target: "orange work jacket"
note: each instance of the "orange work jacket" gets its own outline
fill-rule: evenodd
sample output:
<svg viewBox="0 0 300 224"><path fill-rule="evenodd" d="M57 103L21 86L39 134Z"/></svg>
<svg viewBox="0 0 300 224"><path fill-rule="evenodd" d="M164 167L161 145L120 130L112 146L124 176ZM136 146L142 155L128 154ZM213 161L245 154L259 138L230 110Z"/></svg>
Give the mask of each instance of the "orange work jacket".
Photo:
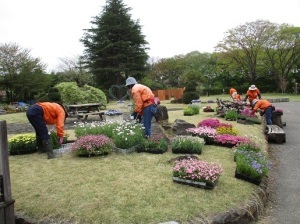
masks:
<svg viewBox="0 0 300 224"><path fill-rule="evenodd" d="M268 108L269 106L273 106L272 105L269 101L265 100L258 100L256 104L255 104L253 109L255 112L259 109L264 110Z"/></svg>
<svg viewBox="0 0 300 224"><path fill-rule="evenodd" d="M155 97L150 88L144 85L140 84L136 84L131 88L131 92L135 105L134 112L136 112L140 115L142 115L143 109L148 106L154 103L154 97Z"/></svg>
<svg viewBox="0 0 300 224"><path fill-rule="evenodd" d="M247 95L250 103L255 99L258 99L256 98L260 95L260 91L257 89L253 90L248 90L246 94L246 97Z"/></svg>
<svg viewBox="0 0 300 224"><path fill-rule="evenodd" d="M55 125L56 127L57 136L62 137L64 136L64 128L65 116L65 112L63 108L59 104L50 102L37 102L36 104L42 107L43 109L43 116L44 120L47 125Z"/></svg>
<svg viewBox="0 0 300 224"><path fill-rule="evenodd" d="M232 97L232 94L235 92L237 92L237 90L233 88L230 88L229 93L230 97Z"/></svg>

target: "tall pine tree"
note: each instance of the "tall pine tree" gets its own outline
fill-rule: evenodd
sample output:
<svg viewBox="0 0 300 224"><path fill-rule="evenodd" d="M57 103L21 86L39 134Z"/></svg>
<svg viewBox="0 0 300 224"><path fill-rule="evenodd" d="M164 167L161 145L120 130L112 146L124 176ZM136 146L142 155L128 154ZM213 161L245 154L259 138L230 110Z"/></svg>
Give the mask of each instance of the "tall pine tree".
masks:
<svg viewBox="0 0 300 224"><path fill-rule="evenodd" d="M82 39L81 40L85 47L85 56L87 60L88 66L95 78L96 84L104 89L108 89L112 84L125 84L125 79L129 76L133 76L136 78L140 78L145 70L148 57L146 50L149 49L145 46L148 44L145 40L145 36L142 35L141 28L138 21L133 21L129 12L131 8L125 6L121 0L107 0L106 5L100 15L95 17L92 22L91 20L92 28L86 29ZM126 77L121 77L124 72Z"/></svg>

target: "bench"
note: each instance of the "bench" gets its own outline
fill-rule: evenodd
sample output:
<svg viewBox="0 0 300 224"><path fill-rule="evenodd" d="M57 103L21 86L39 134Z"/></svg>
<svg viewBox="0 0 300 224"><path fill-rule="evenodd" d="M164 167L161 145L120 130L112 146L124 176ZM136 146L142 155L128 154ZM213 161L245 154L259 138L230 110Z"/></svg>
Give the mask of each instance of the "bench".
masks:
<svg viewBox="0 0 300 224"><path fill-rule="evenodd" d="M267 138L268 142L284 143L286 142L285 131L284 133L283 129L276 125L267 125L265 131L266 136L267 134Z"/></svg>
<svg viewBox="0 0 300 224"><path fill-rule="evenodd" d="M101 111L97 112L96 111L94 112L78 112L77 115L73 114L69 114L69 117L77 117L79 119L84 117L85 121L87 119L89 115L99 115L100 119L103 120L103 118L104 112L99 112Z"/></svg>

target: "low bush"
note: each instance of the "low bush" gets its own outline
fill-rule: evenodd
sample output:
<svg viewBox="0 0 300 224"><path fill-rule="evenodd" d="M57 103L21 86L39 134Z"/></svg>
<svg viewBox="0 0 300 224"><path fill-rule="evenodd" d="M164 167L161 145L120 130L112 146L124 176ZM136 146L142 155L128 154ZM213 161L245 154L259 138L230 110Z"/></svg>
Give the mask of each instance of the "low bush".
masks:
<svg viewBox="0 0 300 224"><path fill-rule="evenodd" d="M8 147L10 155L14 155L27 154L32 153L37 151L36 139L35 134L18 134L8 139Z"/></svg>

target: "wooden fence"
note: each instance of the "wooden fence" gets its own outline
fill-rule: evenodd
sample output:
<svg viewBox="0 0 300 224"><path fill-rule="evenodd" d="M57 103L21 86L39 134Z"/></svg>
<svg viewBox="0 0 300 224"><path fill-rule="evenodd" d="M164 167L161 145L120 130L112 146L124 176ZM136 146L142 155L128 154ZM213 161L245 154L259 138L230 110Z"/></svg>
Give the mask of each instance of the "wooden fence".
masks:
<svg viewBox="0 0 300 224"><path fill-rule="evenodd" d="M9 162L8 144L7 137L7 130L6 121L0 121L0 224L15 224L14 207L14 201L11 196L11 185L10 181Z"/></svg>
<svg viewBox="0 0 300 224"><path fill-rule="evenodd" d="M172 89L160 90L156 90L152 91L154 95L160 99L161 100L170 100L172 96L175 99L173 100L181 99L183 94L184 90L183 88L178 88L176 89Z"/></svg>

